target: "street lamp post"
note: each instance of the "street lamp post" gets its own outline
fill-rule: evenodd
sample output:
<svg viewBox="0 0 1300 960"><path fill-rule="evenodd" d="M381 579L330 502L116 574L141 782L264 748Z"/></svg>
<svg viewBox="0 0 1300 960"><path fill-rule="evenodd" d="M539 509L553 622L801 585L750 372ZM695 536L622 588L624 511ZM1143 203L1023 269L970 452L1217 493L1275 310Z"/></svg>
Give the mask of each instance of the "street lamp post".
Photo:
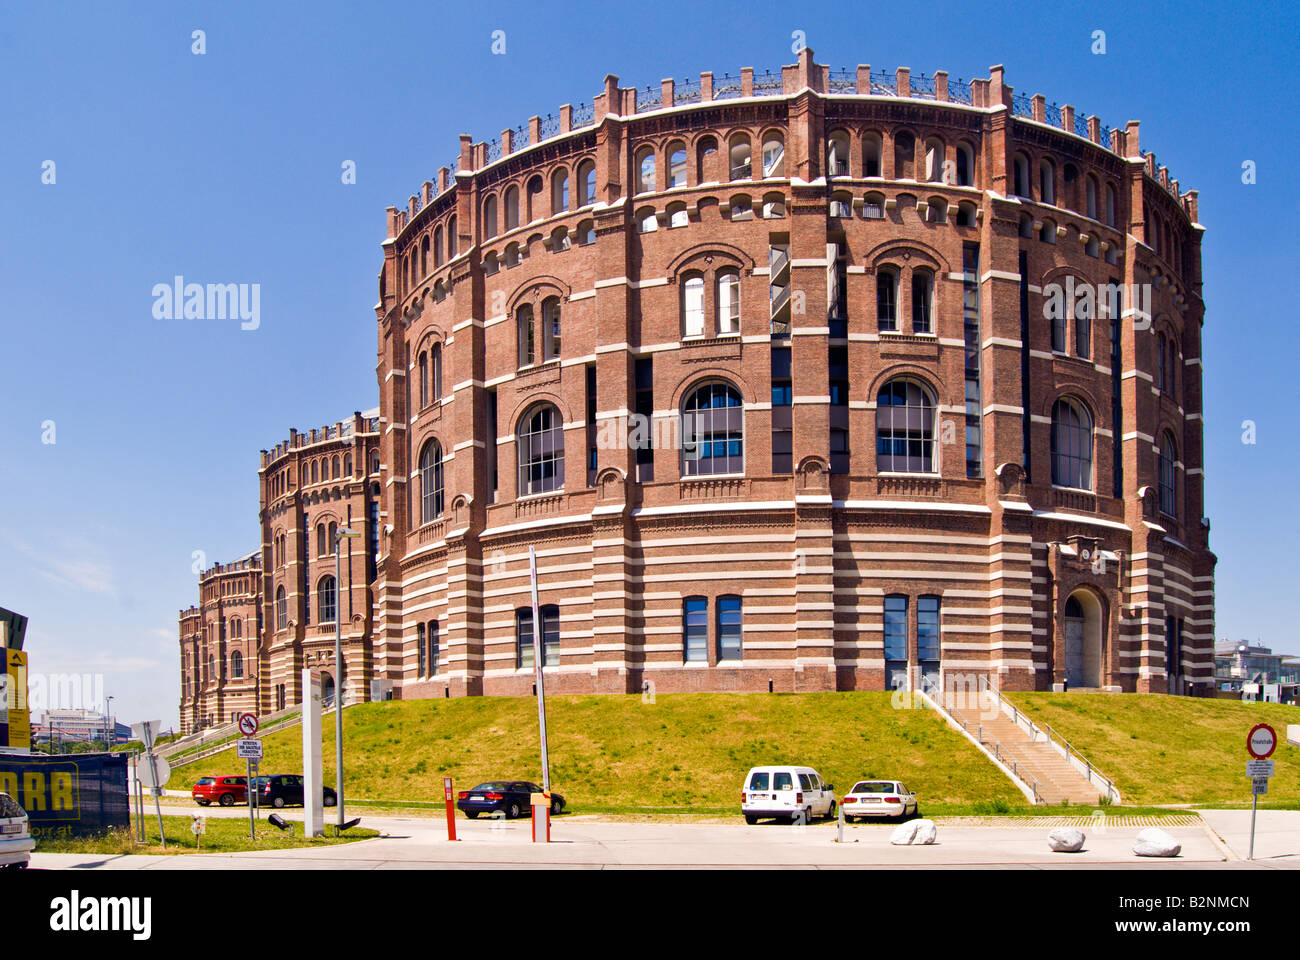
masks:
<svg viewBox="0 0 1300 960"><path fill-rule="evenodd" d="M360 537L359 533L348 528L338 528L334 540L334 548L336 572L335 581L335 634L334 657L335 662L334 693L336 748L336 827L341 831L344 820L343 741L342 696L343 687L342 682L343 663L341 639L341 625L342 613L340 545L342 539ZM351 574L351 562L349 562L349 574Z"/></svg>
<svg viewBox="0 0 1300 960"><path fill-rule="evenodd" d="M115 724L112 723L111 702L114 698L113 696L106 696L106 716L107 724L105 736L106 750L110 752L116 737L110 738L110 733L108 728L111 728L111 732L115 735Z"/></svg>

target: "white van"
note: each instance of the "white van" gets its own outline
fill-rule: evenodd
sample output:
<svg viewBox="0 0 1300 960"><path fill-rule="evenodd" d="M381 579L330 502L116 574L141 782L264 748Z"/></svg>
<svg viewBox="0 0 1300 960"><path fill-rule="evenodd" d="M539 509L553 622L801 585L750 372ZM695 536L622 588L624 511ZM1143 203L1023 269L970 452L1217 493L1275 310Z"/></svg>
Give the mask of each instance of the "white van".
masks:
<svg viewBox="0 0 1300 960"><path fill-rule="evenodd" d="M832 785L824 782L815 769L809 767L788 765L756 766L749 771L742 789L742 813L749 824L755 824L760 818L770 818L809 822L816 816L835 817L836 803Z"/></svg>

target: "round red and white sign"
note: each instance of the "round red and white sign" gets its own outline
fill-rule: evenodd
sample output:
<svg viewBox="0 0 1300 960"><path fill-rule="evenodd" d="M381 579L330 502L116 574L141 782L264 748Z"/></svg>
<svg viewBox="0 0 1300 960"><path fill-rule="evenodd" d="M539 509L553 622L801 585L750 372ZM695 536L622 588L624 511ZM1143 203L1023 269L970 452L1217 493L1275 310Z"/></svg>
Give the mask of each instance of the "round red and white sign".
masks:
<svg viewBox="0 0 1300 960"><path fill-rule="evenodd" d="M238 727L240 731L244 736L249 737L253 736L257 731L259 727L259 722L256 716L250 713L244 713L239 716L238 721Z"/></svg>
<svg viewBox="0 0 1300 960"><path fill-rule="evenodd" d="M1252 727L1248 735L1247 746L1249 754L1256 759L1266 759L1275 751L1277 743L1277 734L1269 724L1261 723Z"/></svg>

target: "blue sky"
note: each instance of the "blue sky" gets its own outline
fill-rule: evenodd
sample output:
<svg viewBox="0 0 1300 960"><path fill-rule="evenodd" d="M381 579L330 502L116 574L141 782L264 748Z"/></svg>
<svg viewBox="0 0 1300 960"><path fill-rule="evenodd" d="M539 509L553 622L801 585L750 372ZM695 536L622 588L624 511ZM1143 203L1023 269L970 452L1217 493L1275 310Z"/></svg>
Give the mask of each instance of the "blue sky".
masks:
<svg viewBox="0 0 1300 960"><path fill-rule="evenodd" d="M1217 633L1300 653L1287 605L1298 514L1293 494L1300 458L1284 407L1296 401L1296 330L1279 276L1294 272L1297 249L1289 189L1297 180L1297 10L1240 4L1186 7L1128 2L1079 5L923 4L907 22L892 22L878 5L712 4L553 4L139 3L0 3L0 307L3 325L0 604L27 614L33 672L101 672L119 717L178 719L177 610L196 601L193 551L227 561L257 547L257 453L297 429L322 425L376 404L374 303L386 204L400 204L456 152L460 132L482 139L598 93L607 72L629 85L794 62L792 33L802 30L821 63L980 76L1002 62L1012 86L1098 115L1110 126L1141 119L1141 140L1185 187L1200 189L1207 319L1204 335L1207 502L1218 565ZM180 274L192 281L261 284L260 328L241 331L238 320L155 320L151 288ZM1240 182L1244 160L1256 162L1258 184ZM1241 443L1244 419L1257 423L1257 444ZM341 164L356 161L356 184L341 184ZM192 54L192 30L205 30L206 53ZM1106 54L1092 54L1093 31L1105 30ZM491 53L494 30L505 31L505 55ZM56 182L42 184L43 163L53 160Z"/></svg>

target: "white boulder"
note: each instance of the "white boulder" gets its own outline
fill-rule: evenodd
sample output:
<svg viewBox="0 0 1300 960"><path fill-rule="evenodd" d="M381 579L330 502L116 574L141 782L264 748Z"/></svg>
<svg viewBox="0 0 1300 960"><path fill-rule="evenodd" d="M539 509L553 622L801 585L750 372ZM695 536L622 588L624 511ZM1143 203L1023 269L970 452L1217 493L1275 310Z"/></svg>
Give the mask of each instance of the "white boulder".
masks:
<svg viewBox="0 0 1300 960"><path fill-rule="evenodd" d="M1147 857L1176 857L1180 854L1181 846L1175 838L1168 833L1158 828L1149 828L1142 831L1136 836L1133 846L1134 854Z"/></svg>
<svg viewBox="0 0 1300 960"><path fill-rule="evenodd" d="M1080 829L1073 827L1059 827L1052 830L1048 838L1048 842L1052 851L1073 853L1081 850L1086 839L1085 833Z"/></svg>
<svg viewBox="0 0 1300 960"><path fill-rule="evenodd" d="M893 831L890 838L890 843L894 845L926 845L935 843L937 836L937 829L933 820L919 819L900 824Z"/></svg>

